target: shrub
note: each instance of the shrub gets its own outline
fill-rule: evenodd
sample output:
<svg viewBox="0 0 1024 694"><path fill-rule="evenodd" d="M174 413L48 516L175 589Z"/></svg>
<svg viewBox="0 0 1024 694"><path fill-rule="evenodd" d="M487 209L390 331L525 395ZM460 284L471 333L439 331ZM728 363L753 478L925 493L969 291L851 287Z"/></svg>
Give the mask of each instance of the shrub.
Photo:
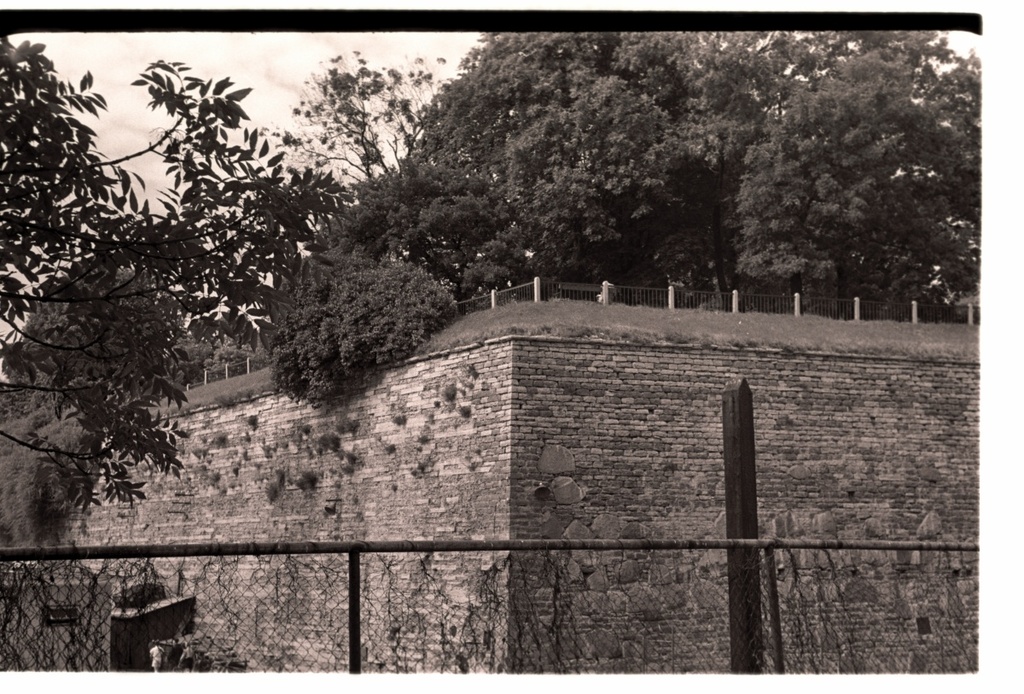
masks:
<svg viewBox="0 0 1024 694"><path fill-rule="evenodd" d="M316 472L312 470L304 470L295 481L296 486L303 491L308 492L316 488L320 479L320 475Z"/></svg>
<svg viewBox="0 0 1024 694"><path fill-rule="evenodd" d="M319 453L330 451L331 452L337 452L341 446L341 439L337 434L331 433L325 433L317 438L317 449Z"/></svg>
<svg viewBox="0 0 1024 694"><path fill-rule="evenodd" d="M455 383L448 383L442 391L443 398L450 403L452 403L456 400L457 394L457 389Z"/></svg>
<svg viewBox="0 0 1024 694"><path fill-rule="evenodd" d="M258 415L252 414L247 417L246 421L249 427L254 430L258 428L259 420Z"/></svg>
<svg viewBox="0 0 1024 694"><path fill-rule="evenodd" d="M455 315L455 303L451 296L423 270L401 262L376 262L355 256L336 253L328 258L335 264L331 271L305 281L295 290L293 310L282 320L274 339L272 351L273 379L279 388L294 398L317 402L336 394L352 376L362 370L407 358L436 331L444 327Z"/></svg>
<svg viewBox="0 0 1024 694"><path fill-rule="evenodd" d="M286 473L281 469L275 471L275 479L268 484L266 491L268 499L273 504L279 497L286 485Z"/></svg>

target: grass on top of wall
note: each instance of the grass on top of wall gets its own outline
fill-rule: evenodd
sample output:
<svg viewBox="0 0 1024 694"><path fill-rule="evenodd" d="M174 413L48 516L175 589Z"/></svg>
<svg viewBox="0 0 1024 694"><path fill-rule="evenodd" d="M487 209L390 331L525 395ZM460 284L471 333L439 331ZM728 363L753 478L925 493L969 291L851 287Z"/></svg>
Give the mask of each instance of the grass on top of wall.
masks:
<svg viewBox="0 0 1024 694"><path fill-rule="evenodd" d="M513 303L493 310L479 311L458 320L434 336L417 351L422 354L449 349L507 335L546 335L570 338L592 338L643 344L667 343L712 346L779 348L795 351L811 351L924 358L946 358L978 360L978 326L935 324L914 324L885 321L842 321L810 316L717 313L698 310L673 310L598 304L589 302Z"/></svg>
<svg viewBox="0 0 1024 694"><path fill-rule="evenodd" d="M185 392L187 399L180 409L173 405L161 408L164 413L175 414L195 408L213 404L226 405L241 401L257 395L275 390L272 380L270 367L251 372L251 373L217 381L204 385L194 387Z"/></svg>
<svg viewBox="0 0 1024 694"><path fill-rule="evenodd" d="M569 338L592 338L640 344L681 344L711 346L780 348L795 351L812 351L919 358L945 358L975 360L979 359L978 326L897 323L888 321L848 322L810 316L717 313L697 310L674 310L596 304L588 302L546 302L512 304L493 310L480 311L459 319L432 337L417 350L418 355L461 347L493 338L511 335L545 335ZM266 369L197 387L187 392L188 402L179 410L175 407L163 408L164 412L173 414L209 404L228 404L274 390L271 371Z"/></svg>

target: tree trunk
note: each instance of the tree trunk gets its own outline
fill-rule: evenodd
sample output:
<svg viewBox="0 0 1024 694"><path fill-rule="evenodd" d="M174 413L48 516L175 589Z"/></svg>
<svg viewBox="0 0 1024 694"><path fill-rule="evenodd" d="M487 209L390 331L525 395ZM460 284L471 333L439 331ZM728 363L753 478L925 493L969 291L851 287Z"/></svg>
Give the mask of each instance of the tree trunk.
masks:
<svg viewBox="0 0 1024 694"><path fill-rule="evenodd" d="M847 267L843 262L835 261L836 281L836 293L838 299L844 299L848 298L849 290L849 279Z"/></svg>
<svg viewBox="0 0 1024 694"><path fill-rule="evenodd" d="M801 271L791 274L789 283L790 285L789 294L794 294L798 293L803 294L802 275Z"/></svg>

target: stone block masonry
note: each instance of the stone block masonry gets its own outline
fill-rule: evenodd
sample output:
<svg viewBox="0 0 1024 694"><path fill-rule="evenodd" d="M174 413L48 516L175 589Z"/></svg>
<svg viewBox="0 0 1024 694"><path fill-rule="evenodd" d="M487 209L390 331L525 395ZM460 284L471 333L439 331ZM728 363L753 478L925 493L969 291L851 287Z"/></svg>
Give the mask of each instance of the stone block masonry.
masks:
<svg viewBox="0 0 1024 694"><path fill-rule="evenodd" d="M515 338L512 356L511 529L514 538L585 537L725 538L721 411L722 392L731 380L745 377L753 390L760 536L815 538L974 541L978 532L978 367L977 363L783 352L765 349L712 349L537 338Z"/></svg>
<svg viewBox="0 0 1024 694"><path fill-rule="evenodd" d="M735 378L746 378L753 392L760 535L790 538L977 541L978 531L978 363L970 362L670 345L640 345L590 340L513 336L410 361L355 379L335 400L315 408L272 392L241 403L187 412L179 418L190 436L182 445L183 478L150 476L145 501L135 506L103 506L73 520L68 540L80 544L335 540L599 538L725 538L721 393ZM574 552L552 559L544 572L534 570L537 557L438 556L431 569L457 594L473 594L479 579L508 558L504 600L535 616L539 634L584 638L574 658L593 671L662 670L713 669L728 652L728 626L723 622L724 594L702 592L701 585L725 585L725 552L675 553ZM536 634L520 633L510 620L507 661L515 669L537 668ZM936 615L923 596L897 617L907 624ZM549 595L571 596L575 622L561 626ZM343 662L343 644L324 641L324 670ZM871 601L860 601L864 625L885 621ZM209 602L198 596L198 622L212 624ZM976 574L965 574L964 595L976 602ZM903 573L906 565L880 567L869 557L872 573ZM266 655L252 649L247 655L258 665Z"/></svg>

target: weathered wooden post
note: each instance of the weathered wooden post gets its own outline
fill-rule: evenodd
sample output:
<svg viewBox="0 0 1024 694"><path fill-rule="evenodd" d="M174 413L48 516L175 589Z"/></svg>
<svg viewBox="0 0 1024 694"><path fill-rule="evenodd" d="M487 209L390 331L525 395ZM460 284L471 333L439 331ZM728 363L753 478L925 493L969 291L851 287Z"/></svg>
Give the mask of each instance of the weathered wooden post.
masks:
<svg viewBox="0 0 1024 694"><path fill-rule="evenodd" d="M918 303L916 300L911 302L911 321L914 325L918 323Z"/></svg>
<svg viewBox="0 0 1024 694"><path fill-rule="evenodd" d="M800 293L794 293L794 315L798 318L801 314L801 308Z"/></svg>
<svg viewBox="0 0 1024 694"><path fill-rule="evenodd" d="M675 295L674 286L670 284L668 288L668 310L675 310Z"/></svg>
<svg viewBox="0 0 1024 694"><path fill-rule="evenodd" d="M494 309L497 307L497 293L496 289L491 289L491 308Z"/></svg>
<svg viewBox="0 0 1024 694"><path fill-rule="evenodd" d="M538 304L541 300L541 281L540 277L534 277L534 285L533 289L534 293L534 302Z"/></svg>
<svg viewBox="0 0 1024 694"><path fill-rule="evenodd" d="M728 539L757 539L758 531L752 395L747 380L741 379L727 386L723 396L723 428L725 465L726 533ZM760 585L759 550L755 548L732 548L727 550L728 559L729 613L731 653L731 671L738 673L756 673L761 671L763 660Z"/></svg>
<svg viewBox="0 0 1024 694"><path fill-rule="evenodd" d="M607 281L603 281L602 286L601 296L601 300L602 304L606 306L609 305L609 284Z"/></svg>
<svg viewBox="0 0 1024 694"><path fill-rule="evenodd" d="M732 313L739 313L739 291L734 289L732 292L732 308L731 306Z"/></svg>
<svg viewBox="0 0 1024 694"><path fill-rule="evenodd" d="M860 301L859 297L855 297L853 301L853 308L854 316L853 321L860 321Z"/></svg>
<svg viewBox="0 0 1024 694"><path fill-rule="evenodd" d="M974 325L974 309L973 304L968 304L967 321L969 325Z"/></svg>

